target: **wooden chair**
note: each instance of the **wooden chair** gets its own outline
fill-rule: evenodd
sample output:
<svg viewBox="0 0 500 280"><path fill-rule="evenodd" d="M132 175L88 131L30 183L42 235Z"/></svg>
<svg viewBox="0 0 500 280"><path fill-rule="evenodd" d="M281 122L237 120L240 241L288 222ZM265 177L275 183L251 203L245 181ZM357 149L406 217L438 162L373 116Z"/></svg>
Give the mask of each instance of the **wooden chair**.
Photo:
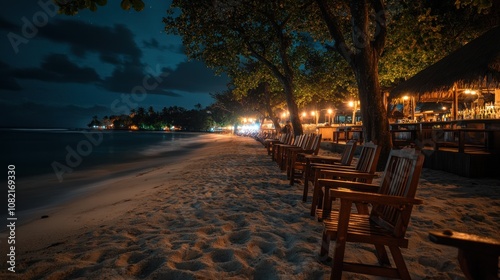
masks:
<svg viewBox="0 0 500 280"><path fill-rule="evenodd" d="M292 145L279 145L277 151L275 155L275 160L278 164L281 170L285 170L287 156L290 150L303 150L308 149L308 148L311 144L311 139L313 136L313 134L304 134L299 136L298 135L298 140L293 143Z"/></svg>
<svg viewBox="0 0 500 280"><path fill-rule="evenodd" d="M480 279L499 279L498 275L499 271L500 240L471 234L447 230L442 231L433 231L429 232L429 239L435 243L440 244L457 247L458 249L458 260L462 271L467 279L473 280Z"/></svg>
<svg viewBox="0 0 500 280"><path fill-rule="evenodd" d="M328 191L331 186L331 180L340 178L341 177L348 180L360 181L370 183L372 179L376 177L375 173L376 167L381 151L381 147L370 142L363 144L358 161L355 167L347 166L343 166L313 165L311 168L314 173L313 180L314 184L312 201L311 206L311 216L317 216L320 220L324 216L321 209L325 206L330 208L330 201L328 197ZM323 193L322 189L326 189Z"/></svg>
<svg viewBox="0 0 500 280"><path fill-rule="evenodd" d="M310 142L305 149L293 149L289 150L286 159L286 164L285 168L287 172L287 176L291 181L291 185L293 185L292 173L297 170L303 170L305 166L306 157L310 156L312 157L316 157L319 151L322 138L322 134L318 134L310 139Z"/></svg>
<svg viewBox="0 0 500 280"><path fill-rule="evenodd" d="M274 162L276 154L277 153L280 146L283 145L292 145L295 141L296 140L294 135L291 133L286 133L285 136L284 140L281 142L276 143L275 141L271 147L271 153L272 159Z"/></svg>
<svg viewBox="0 0 500 280"><path fill-rule="evenodd" d="M285 142L288 135L292 135L290 134L282 134L275 138L264 139L264 146L266 149L268 153L268 155L271 155L271 151L273 144L279 143L283 143Z"/></svg>
<svg viewBox="0 0 500 280"><path fill-rule="evenodd" d="M404 149L391 151L383 177L376 193L371 193L360 191L366 187L373 190L373 185L364 183L344 181L336 181L336 188L329 191L331 196L340 199L340 211L332 211L324 221L324 227L320 252L320 257L324 258L328 257L330 241L335 240L335 246L332 266L331 279L341 280L343 271L374 275L391 278L411 279L400 249L408 247L408 240L405 236L409 223L413 206L424 202L414 198L417 188L424 159L422 154L411 149ZM347 242L374 244L379 265L345 262L344 257ZM351 213L352 205L357 202L362 203L370 203L372 207L369 214ZM385 246L389 248L395 267L392 266Z"/></svg>
<svg viewBox="0 0 500 280"><path fill-rule="evenodd" d="M345 146L340 158L330 156L308 155L305 156L305 166L296 167L294 166L290 173L290 185L293 185L296 178L304 178L304 184L303 201L306 203L309 186L309 179L311 176L312 165L324 164L333 165L350 166L352 161L357 144L357 140L350 140Z"/></svg>

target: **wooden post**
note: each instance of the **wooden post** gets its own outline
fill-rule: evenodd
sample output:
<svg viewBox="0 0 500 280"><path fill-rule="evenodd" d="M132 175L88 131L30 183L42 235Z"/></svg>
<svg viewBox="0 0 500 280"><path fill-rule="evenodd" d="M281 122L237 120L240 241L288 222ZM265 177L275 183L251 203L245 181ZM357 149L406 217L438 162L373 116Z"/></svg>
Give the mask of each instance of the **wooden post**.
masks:
<svg viewBox="0 0 500 280"><path fill-rule="evenodd" d="M453 87L453 95L452 112L452 118L453 120L457 120L458 112L458 87L456 83L455 83Z"/></svg>

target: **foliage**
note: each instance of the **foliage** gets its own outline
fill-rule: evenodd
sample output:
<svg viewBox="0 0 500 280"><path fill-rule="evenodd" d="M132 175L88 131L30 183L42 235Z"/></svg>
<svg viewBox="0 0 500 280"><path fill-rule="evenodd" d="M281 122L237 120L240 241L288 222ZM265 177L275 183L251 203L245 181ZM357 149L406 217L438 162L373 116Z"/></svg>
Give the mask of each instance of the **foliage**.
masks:
<svg viewBox="0 0 500 280"><path fill-rule="evenodd" d="M88 9L94 12L98 10L98 6L103 6L107 4L107 0L54 0L59 7L59 13L70 15L76 15L79 10ZM132 8L136 11L142 11L144 8L144 2L141 0L122 0L120 4L121 8L125 10Z"/></svg>
<svg viewBox="0 0 500 280"><path fill-rule="evenodd" d="M303 38L296 30L295 26L303 25L307 16L300 1L271 1L261 0L245 1L241 0L225 1L193 1L177 0L173 3L168 15L164 20L167 32L182 36L187 55L191 58L203 60L207 65L214 68L219 72L226 72L232 77L237 87L241 86L240 95L244 95L248 90L263 82L273 85L277 82L281 84L286 102L292 119L296 133L301 133L300 121L294 95L296 84L294 80L301 66L304 62L307 49L301 47ZM255 71L250 75L260 75L265 76L265 80L246 80L242 83L241 70L247 65L254 65L259 63L268 71ZM267 77L273 77L276 81L270 81Z"/></svg>
<svg viewBox="0 0 500 280"><path fill-rule="evenodd" d="M404 0L388 0L387 5L388 17L387 21L388 35L380 65L380 79L383 87L389 89L401 82L411 77L428 66L434 63L452 51L460 47L469 41L477 37L492 26L491 21L496 16L492 13L486 14L479 14L471 9L455 9L453 0L433 1L427 2Z"/></svg>

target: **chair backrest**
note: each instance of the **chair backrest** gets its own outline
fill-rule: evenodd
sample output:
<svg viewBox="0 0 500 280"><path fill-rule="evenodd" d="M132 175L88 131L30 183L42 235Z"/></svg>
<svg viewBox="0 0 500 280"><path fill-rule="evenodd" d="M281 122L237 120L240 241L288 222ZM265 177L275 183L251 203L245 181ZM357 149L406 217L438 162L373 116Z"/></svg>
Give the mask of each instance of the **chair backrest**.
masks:
<svg viewBox="0 0 500 280"><path fill-rule="evenodd" d="M304 141L300 147L304 150L309 150L312 145L312 144L314 140L314 134L307 134L304 140Z"/></svg>
<svg viewBox="0 0 500 280"><path fill-rule="evenodd" d="M292 145L294 142L295 138L293 134L294 133L287 133L285 139L286 140L282 143L289 145Z"/></svg>
<svg viewBox="0 0 500 280"><path fill-rule="evenodd" d="M380 146L376 145L372 142L368 142L364 144L363 144L361 152L356 165L355 169L360 172L373 173L375 172L376 167L380 154L381 150Z"/></svg>
<svg viewBox="0 0 500 280"><path fill-rule="evenodd" d="M399 150L391 150L385 169L384 174L380 184L379 193L382 194L410 198L414 198L417 188L424 160L424 155L419 151L412 149L403 149ZM412 209L412 204L406 205L373 205L370 215L371 220L380 226L388 230L392 231L393 235L397 237L404 237L407 228L409 223Z"/></svg>
<svg viewBox="0 0 500 280"><path fill-rule="evenodd" d="M357 144L357 140L351 140L346 143L344 150L341 155L340 164L343 165L347 166L351 165L351 164L354 154Z"/></svg>
<svg viewBox="0 0 500 280"><path fill-rule="evenodd" d="M300 141L296 141L295 146L299 147L303 149L305 145L307 145L308 140L309 142L309 134L303 134L298 137L300 137Z"/></svg>
<svg viewBox="0 0 500 280"><path fill-rule="evenodd" d="M318 134L314 136L311 142L311 146L307 149L312 150L312 155L317 155L319 151L322 137L322 134Z"/></svg>

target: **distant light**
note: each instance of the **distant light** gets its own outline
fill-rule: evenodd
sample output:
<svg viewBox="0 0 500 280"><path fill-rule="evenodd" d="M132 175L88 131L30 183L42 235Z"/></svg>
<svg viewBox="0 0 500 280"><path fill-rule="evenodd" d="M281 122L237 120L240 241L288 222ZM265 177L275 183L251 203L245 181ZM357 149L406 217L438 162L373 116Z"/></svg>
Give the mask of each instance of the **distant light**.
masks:
<svg viewBox="0 0 500 280"><path fill-rule="evenodd" d="M408 100L409 98L409 96L405 95L404 97L403 95L403 100Z"/></svg>

